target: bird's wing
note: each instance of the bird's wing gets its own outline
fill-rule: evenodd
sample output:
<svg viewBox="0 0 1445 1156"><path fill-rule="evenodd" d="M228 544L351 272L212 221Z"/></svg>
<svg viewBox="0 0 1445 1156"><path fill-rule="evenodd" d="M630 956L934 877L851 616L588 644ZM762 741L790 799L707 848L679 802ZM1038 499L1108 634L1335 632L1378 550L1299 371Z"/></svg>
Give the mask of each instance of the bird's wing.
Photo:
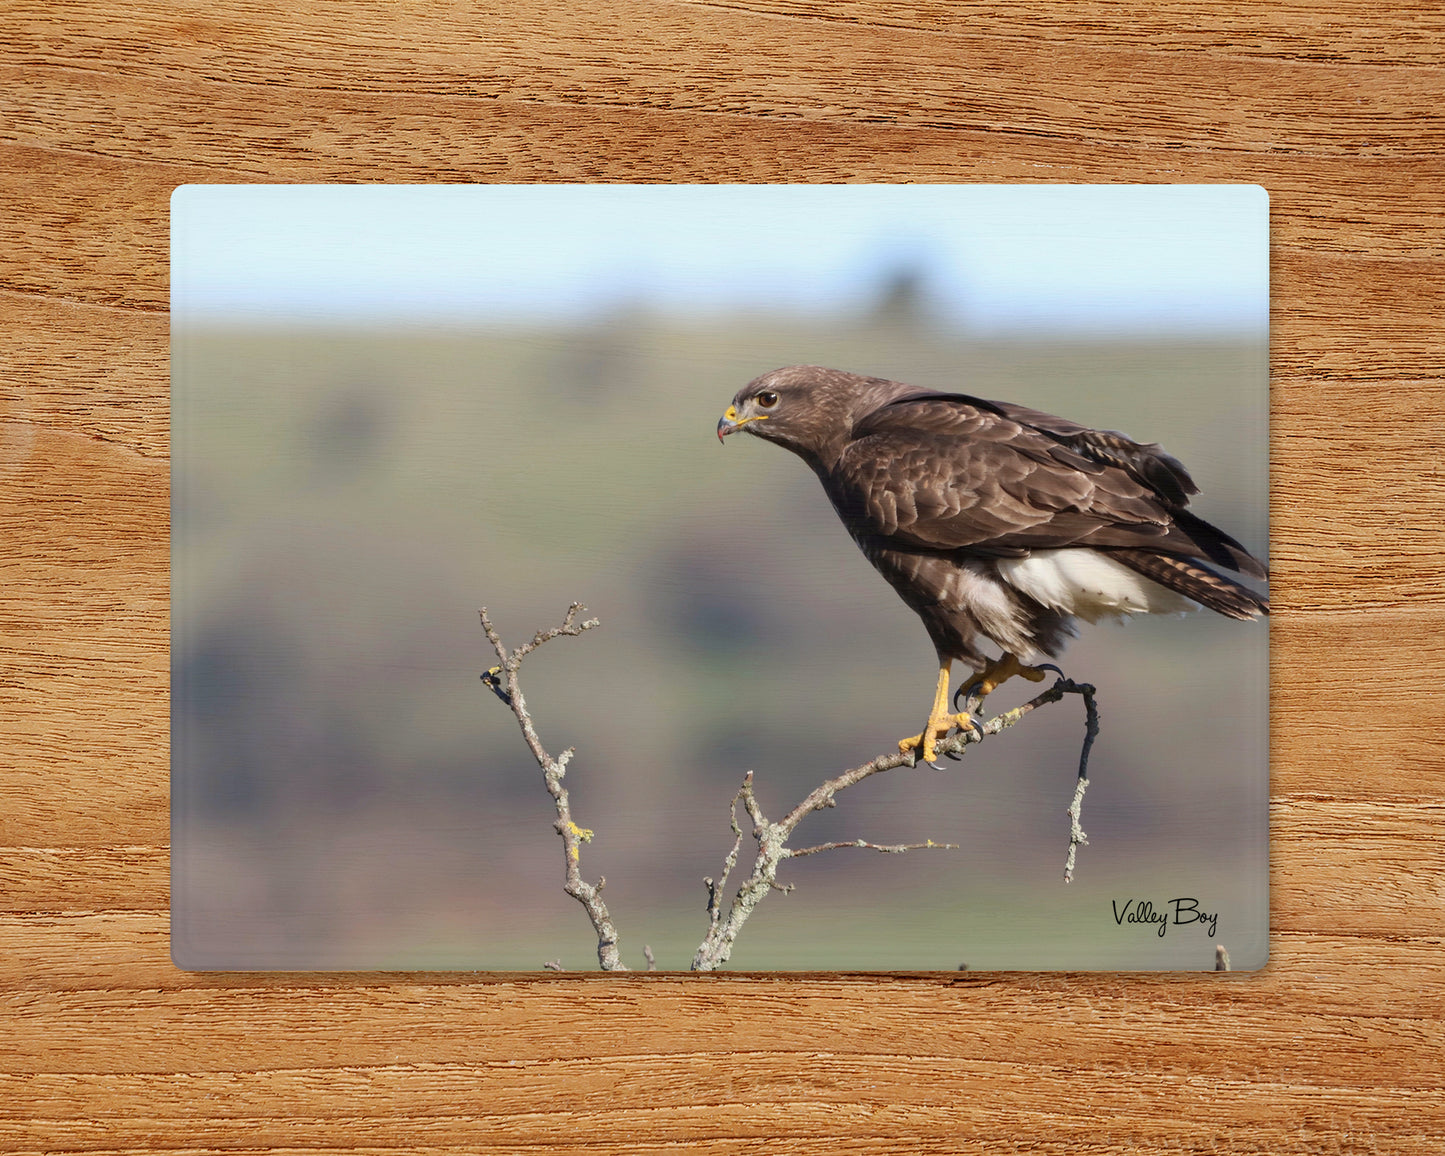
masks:
<svg viewBox="0 0 1445 1156"><path fill-rule="evenodd" d="M1179 529L1174 502L1140 475L1150 467L1109 460L1107 436L1033 410L953 395L922 394L893 401L860 422L833 473L830 490L841 514L856 530L885 537L898 546L928 549L968 548L1001 555L1076 545L1124 548L1155 547L1201 557L1210 555ZM1146 462L1151 448L1111 435L1128 445L1111 451L1116 458L1127 452ZM1193 486L1182 466L1161 454L1178 468L1172 484ZM1030 416L1053 424L1053 430L1023 419Z"/></svg>
<svg viewBox="0 0 1445 1156"><path fill-rule="evenodd" d="M1007 402L987 402L958 395L942 395L981 405L1006 418L1055 437L1058 441L1097 462L1118 467L1173 506L1183 507L1199 489L1182 463L1155 443L1139 443L1116 431L1095 430L1041 411Z"/></svg>

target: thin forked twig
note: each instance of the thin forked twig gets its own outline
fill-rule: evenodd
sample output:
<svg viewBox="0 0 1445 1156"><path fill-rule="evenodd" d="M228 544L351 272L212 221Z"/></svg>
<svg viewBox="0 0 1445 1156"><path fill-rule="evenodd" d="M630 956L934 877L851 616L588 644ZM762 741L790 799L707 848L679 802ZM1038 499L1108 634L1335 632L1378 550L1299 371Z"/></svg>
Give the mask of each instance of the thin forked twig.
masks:
<svg viewBox="0 0 1445 1156"><path fill-rule="evenodd" d="M821 783L779 821L771 824L764 815L754 793L752 772L748 772L731 805L732 826L736 836L719 883L707 878L709 929L693 960L693 970L712 970L726 963L741 927L771 890L791 891L791 885L778 885L777 873L782 861L830 850L861 848L886 853L900 853L912 850L957 849L957 844L923 843L881 845L860 839L827 843L795 850L787 847L788 838L809 813L836 805L837 794L869 777L919 762L918 750L886 754ZM1099 727L1093 687L1060 677L1055 684L1029 701L948 739L937 747L937 753L957 758L969 746L1015 725L1035 709L1061 700L1068 693L1080 693L1086 704L1086 731L1074 801L1070 807L1071 833L1065 878L1071 880L1077 847L1087 841L1078 821L1084 789L1087 785L1087 758ZM725 917L722 911L721 894L738 856L741 838L736 811L741 800L753 822L753 835L758 847L751 876L740 885ZM977 711L981 696L970 696L967 710Z"/></svg>
<svg viewBox="0 0 1445 1156"><path fill-rule="evenodd" d="M719 879L715 881L710 877L703 879L708 892L707 912L709 917L709 935L715 934L722 918L722 899L728 879L737 861L741 846L743 831L737 820L737 806L745 791L751 792L753 771L748 771L745 775L743 785L730 802L730 825L735 837L734 842L724 861L723 870Z"/></svg>
<svg viewBox="0 0 1445 1156"><path fill-rule="evenodd" d="M1083 797L1089 782L1087 773L1088 761L1093 744L1099 733L1099 717L1095 696L1095 688L1089 684L1075 684L1070 680L1060 680L1067 683L1062 690L1081 694L1086 710L1085 735L1082 745L1075 792L1067 813L1070 819L1070 843L1065 865L1064 880L1067 884L1072 881L1077 849L1080 845L1087 845L1087 837L1080 825L1080 820Z"/></svg>
<svg viewBox="0 0 1445 1156"><path fill-rule="evenodd" d="M913 850L924 850L933 849L956 850L961 845L949 843L939 843L932 840L927 840L921 843L910 843L887 845L873 843L860 838L855 840L836 841L799 849L786 849L785 858L799 858L826 851L851 848L865 849L888 854L898 854Z"/></svg>
<svg viewBox="0 0 1445 1156"><path fill-rule="evenodd" d="M725 964L743 924L771 890L791 891L792 886L777 883L777 871L784 860L850 848L892 854L918 850L954 850L959 845L930 841L882 845L863 839L835 841L794 849L786 843L802 820L815 811L836 805L836 794L876 774L918 764L917 750L886 754L823 782L775 824L767 819L755 794L751 770L730 802L730 825L735 837L719 879L706 878L708 930L693 959L693 970L712 970ZM580 874L580 846L593 838L593 832L575 824L563 778L576 749L569 748L553 759L540 741L519 684L518 671L523 659L538 647L560 636L576 636L600 624L595 618L577 622L584 605L573 602L560 626L539 632L528 642L509 652L483 607L480 612L481 624L500 662L481 677L516 717L529 750L543 771L546 787L557 809L555 828L563 841L566 872L564 890L584 906L598 938L598 961L604 971L629 971L621 961L617 931L601 895L606 879L590 884ZM1075 793L1068 812L1072 826L1064 880L1071 880L1077 847L1088 842L1079 822L1090 751L1099 729L1094 687L1062 677L1051 687L1025 703L947 739L936 748L939 754L958 759L967 747L1017 724L1029 713L1075 692L1084 699L1086 726ZM724 902L728 881L738 861L744 833L737 814L740 802L750 820L757 851L751 873L739 886L725 914ZM982 697L971 693L966 708L971 714L978 709ZM651 946L643 948L649 971L656 969ZM560 960L543 964L548 970L563 971Z"/></svg>
<svg viewBox="0 0 1445 1156"><path fill-rule="evenodd" d="M517 676L522 660L539 647L560 636L576 636L600 624L596 617L578 623L577 618L586 608L576 601L570 605L561 626L538 632L532 640L508 651L483 606L480 612L481 624L501 664L482 676L484 682L507 704L518 721L527 746L542 770L547 790L554 801L557 817L554 825L564 844L565 875L564 890L585 908L597 936L599 964L604 971L630 971L621 961L617 930L601 894L606 879L600 876L595 885L584 880L580 868L581 846L593 838L594 832L577 824L572 817L569 794L563 783L567 767L576 750L570 747L554 759L542 745L530 715Z"/></svg>

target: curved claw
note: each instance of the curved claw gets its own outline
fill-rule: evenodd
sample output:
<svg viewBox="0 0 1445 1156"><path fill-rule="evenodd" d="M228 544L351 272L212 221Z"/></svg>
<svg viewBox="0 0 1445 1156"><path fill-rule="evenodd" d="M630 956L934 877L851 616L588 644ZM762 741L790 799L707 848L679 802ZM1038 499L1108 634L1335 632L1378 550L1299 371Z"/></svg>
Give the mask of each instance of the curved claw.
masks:
<svg viewBox="0 0 1445 1156"><path fill-rule="evenodd" d="M975 735L975 742L982 742L986 736L982 726L974 719L970 717L969 722L969 726Z"/></svg>
<svg viewBox="0 0 1445 1156"><path fill-rule="evenodd" d="M1038 671L1051 671L1057 674L1061 678L1066 679L1067 677L1063 671L1056 665L1049 663L1034 664L1036 665L1032 668Z"/></svg>
<svg viewBox="0 0 1445 1156"><path fill-rule="evenodd" d="M982 682L982 678L977 678L972 681L961 686L954 694L952 701L955 712L960 712L960 699L966 702L970 696L968 693L976 687L980 686Z"/></svg>
<svg viewBox="0 0 1445 1156"><path fill-rule="evenodd" d="M968 727L973 731L976 736L975 742L981 742L986 736L983 728L976 719L969 717L968 722ZM962 752L957 752L951 750L943 752L944 756L955 762L962 760Z"/></svg>

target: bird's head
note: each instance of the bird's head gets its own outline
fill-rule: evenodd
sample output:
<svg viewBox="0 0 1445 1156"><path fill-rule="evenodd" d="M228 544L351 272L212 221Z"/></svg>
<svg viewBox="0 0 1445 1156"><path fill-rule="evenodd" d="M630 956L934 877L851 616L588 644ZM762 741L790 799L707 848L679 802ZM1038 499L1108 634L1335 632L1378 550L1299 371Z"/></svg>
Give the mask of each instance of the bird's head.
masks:
<svg viewBox="0 0 1445 1156"><path fill-rule="evenodd" d="M869 384L894 385L841 371L812 366L790 366L757 377L738 392L717 425L718 440L741 429L777 443L815 464L826 462L846 444L858 415L877 404Z"/></svg>

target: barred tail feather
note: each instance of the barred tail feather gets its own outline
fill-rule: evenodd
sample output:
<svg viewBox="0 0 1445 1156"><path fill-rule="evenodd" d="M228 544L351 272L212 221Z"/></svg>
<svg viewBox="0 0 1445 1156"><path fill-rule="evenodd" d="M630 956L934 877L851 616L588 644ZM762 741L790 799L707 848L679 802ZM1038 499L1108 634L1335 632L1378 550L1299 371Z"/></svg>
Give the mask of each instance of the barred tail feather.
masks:
<svg viewBox="0 0 1445 1156"><path fill-rule="evenodd" d="M1238 619L1253 619L1269 614L1269 598L1252 591L1242 584L1185 557L1135 549L1115 549L1106 552L1124 565L1155 582L1223 615Z"/></svg>
<svg viewBox="0 0 1445 1156"><path fill-rule="evenodd" d="M1172 510L1175 531L1180 531L1201 550L1204 557L1221 566L1256 578L1268 578L1267 568L1247 551L1243 545L1223 531L1186 510Z"/></svg>

